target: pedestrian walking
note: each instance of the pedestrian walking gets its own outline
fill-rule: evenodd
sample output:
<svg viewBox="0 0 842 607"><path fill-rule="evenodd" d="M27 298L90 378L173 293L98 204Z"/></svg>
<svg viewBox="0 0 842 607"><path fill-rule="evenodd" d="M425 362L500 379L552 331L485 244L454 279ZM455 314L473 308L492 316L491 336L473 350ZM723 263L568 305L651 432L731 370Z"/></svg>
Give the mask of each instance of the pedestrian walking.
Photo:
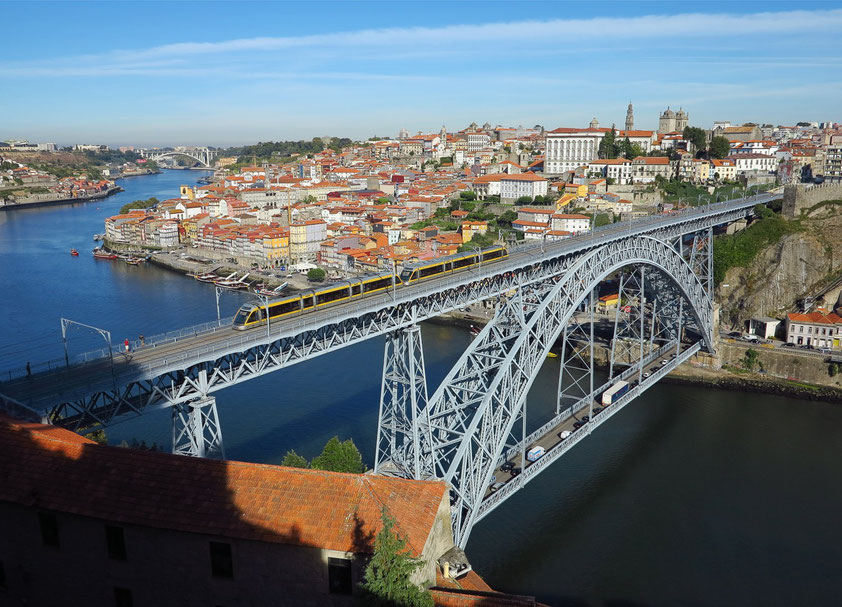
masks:
<svg viewBox="0 0 842 607"><path fill-rule="evenodd" d="M140 345L143 346L145 345L145 338L143 334L140 334L139 337Z"/></svg>
<svg viewBox="0 0 842 607"><path fill-rule="evenodd" d="M131 353L130 352L130 343L127 337L124 342L125 352L127 354Z"/></svg>
<svg viewBox="0 0 842 607"><path fill-rule="evenodd" d="M26 365L26 373L28 377L31 377L31 369L30 362L27 362Z"/></svg>

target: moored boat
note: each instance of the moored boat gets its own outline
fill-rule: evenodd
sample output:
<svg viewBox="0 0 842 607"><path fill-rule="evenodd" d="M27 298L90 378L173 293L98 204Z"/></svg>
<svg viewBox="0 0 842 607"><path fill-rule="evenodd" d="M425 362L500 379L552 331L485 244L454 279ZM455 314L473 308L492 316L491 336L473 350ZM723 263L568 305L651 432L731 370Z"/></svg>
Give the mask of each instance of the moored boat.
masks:
<svg viewBox="0 0 842 607"><path fill-rule="evenodd" d="M73 248L71 248L70 253L73 256L79 256L79 253L77 249Z"/></svg>
<svg viewBox="0 0 842 607"><path fill-rule="evenodd" d="M117 254L109 252L99 247L92 250L94 258L99 259L106 259L110 260L117 259Z"/></svg>
<svg viewBox="0 0 842 607"><path fill-rule="evenodd" d="M190 276L201 282L209 283L213 282L219 278L215 273L211 272L204 272L206 273L194 274L187 274Z"/></svg>

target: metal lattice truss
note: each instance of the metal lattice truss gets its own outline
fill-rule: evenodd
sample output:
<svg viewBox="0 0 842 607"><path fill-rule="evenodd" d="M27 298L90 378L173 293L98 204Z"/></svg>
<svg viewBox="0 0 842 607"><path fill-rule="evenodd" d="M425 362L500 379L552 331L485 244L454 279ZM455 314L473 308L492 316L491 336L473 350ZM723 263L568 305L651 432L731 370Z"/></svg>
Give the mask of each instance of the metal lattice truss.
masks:
<svg viewBox="0 0 842 607"><path fill-rule="evenodd" d="M592 321L586 336L569 323L586 298L592 315L592 292L602 280L625 266L647 266L668 279L687 304L704 341L710 348L712 307L708 293L688 262L672 244L650 237L637 237L610 243L606 246L569 257L543 280L519 286L499 308L495 317L476 338L429 400L425 415L420 416L418 431L411 433L416 443L409 450L397 441L393 442L401 452L392 455L393 466L381 457L377 471L386 474L405 467L402 463L417 460L415 478L441 478L451 483L452 517L455 540L464 547L495 468L513 437L515 422L523 420L526 395L551 346L563 332L568 342L564 345L578 354L572 358L565 357L569 372L588 378L566 396L579 400L593 396L592 350L587 364L581 348L592 348ZM385 418L408 415L390 411L386 408L381 411ZM577 359L582 366L574 370Z"/></svg>
<svg viewBox="0 0 842 607"><path fill-rule="evenodd" d="M219 423L215 398L211 396L182 404L172 406L173 430L172 453L200 457L212 457L225 459L224 452L221 427Z"/></svg>
<svg viewBox="0 0 842 607"><path fill-rule="evenodd" d="M590 252L627 247L636 239L651 237L664 242L680 242L683 235L712 230L712 226L743 218L752 211L748 202L725 204L672 217L661 217L610 227L601 234L549 244L545 247L524 247L511 251L508 259L438 281L359 302L354 306L339 306L334 310L305 315L294 321L281 323L268 336L259 332L234 335L223 343L213 342L136 369L110 371L102 364L102 372L77 388L66 390L60 382L49 394L49 402L34 402L21 398L17 400L46 416L52 422L76 430L107 425L117 417L126 414L140 414L151 408L173 406L191 401L233 384L239 383L328 352L414 325L429 318L522 288L540 296L541 285L549 278L563 275L575 259Z"/></svg>

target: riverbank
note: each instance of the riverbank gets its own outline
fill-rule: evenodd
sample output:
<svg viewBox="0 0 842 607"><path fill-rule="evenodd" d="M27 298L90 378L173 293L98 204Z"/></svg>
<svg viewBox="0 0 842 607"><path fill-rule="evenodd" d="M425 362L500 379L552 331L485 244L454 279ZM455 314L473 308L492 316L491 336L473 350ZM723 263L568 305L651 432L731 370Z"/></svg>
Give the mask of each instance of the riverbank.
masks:
<svg viewBox="0 0 842 607"><path fill-rule="evenodd" d="M58 198L50 198L30 200L25 199L13 202L7 202L4 204L0 204L0 210L6 210L24 208L33 208L57 204L61 204L81 202L89 202L95 200L100 200L117 193L125 190L120 186L116 185L104 191L86 196L76 197L66 196Z"/></svg>
<svg viewBox="0 0 842 607"><path fill-rule="evenodd" d="M842 403L842 378L828 376L826 362L818 357L807 357L797 352L761 350L758 354L765 373L750 373L738 367L746 348L722 342L718 345L716 357L701 352L674 370L662 380L669 383L701 386L730 391L756 392L816 401ZM480 304L465 310L459 310L428 320L434 324L469 329L473 327L482 328L493 316L494 308L485 308ZM594 360L596 368L607 369L610 358L610 351L604 343L595 343L594 348Z"/></svg>

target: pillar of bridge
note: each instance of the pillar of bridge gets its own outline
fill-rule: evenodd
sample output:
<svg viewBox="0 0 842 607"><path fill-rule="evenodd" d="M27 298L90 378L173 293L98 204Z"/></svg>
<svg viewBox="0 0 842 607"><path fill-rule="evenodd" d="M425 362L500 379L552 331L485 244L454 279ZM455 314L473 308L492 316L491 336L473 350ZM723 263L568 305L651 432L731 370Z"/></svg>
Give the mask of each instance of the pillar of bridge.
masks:
<svg viewBox="0 0 842 607"><path fill-rule="evenodd" d="M420 327L414 325L407 328L391 332L387 337L385 346L375 461L375 472L417 479L422 477L420 458L420 443L423 423L421 418L427 405L427 390Z"/></svg>
<svg viewBox="0 0 842 607"><path fill-rule="evenodd" d="M215 397L210 396L204 396L198 399L185 403L177 404L172 407L172 422L173 436L172 453L197 457L204 457L224 459L224 451L221 428L218 417Z"/></svg>

